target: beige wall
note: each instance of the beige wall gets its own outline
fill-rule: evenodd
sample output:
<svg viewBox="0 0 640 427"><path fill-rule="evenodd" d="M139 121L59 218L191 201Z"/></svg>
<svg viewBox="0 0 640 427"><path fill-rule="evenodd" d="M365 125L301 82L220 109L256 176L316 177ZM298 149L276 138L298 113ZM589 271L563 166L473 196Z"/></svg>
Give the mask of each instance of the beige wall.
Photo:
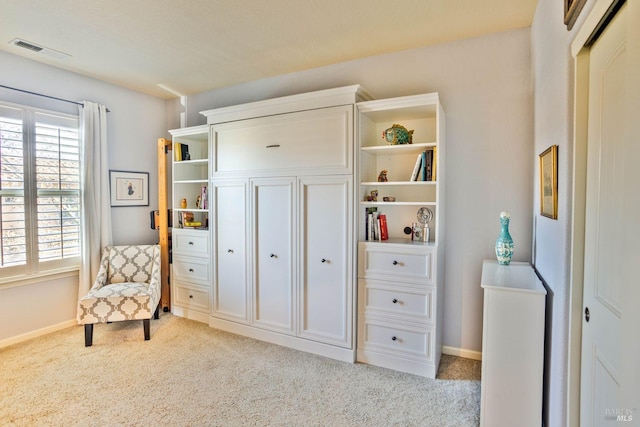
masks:
<svg viewBox="0 0 640 427"><path fill-rule="evenodd" d="M559 202L558 221L539 216L538 173L534 166L534 243L533 262L550 290L551 297L548 301L547 318L549 322L547 333L547 356L545 362L545 401L544 416L545 426L579 425L579 372L581 307L581 290L574 292L578 299L575 309L578 328L570 331L571 297L571 230L573 218L580 213L572 211L574 169L581 167L573 164L573 134L575 69L570 47L587 17L599 0L588 0L572 31L567 31L562 21L563 3L553 0L539 0L531 32L533 77L534 81L534 149L537 154L553 144L559 144L558 167L558 196ZM640 305L637 283L637 266L640 262L640 252L637 241L640 230L629 230L627 267L628 287L623 298L627 308L623 317L623 337L631 337L633 328L637 328L637 312ZM640 1L628 1L629 43L630 52L629 77L630 111L640 111L640 81L637 77L637 71L640 66ZM637 408L640 394L638 359L640 352L639 339L623 339L623 369L621 373L623 393L621 407ZM640 129L637 118L630 117L630 143L636 145ZM629 167L629 172L637 177L631 181L639 181L638 167ZM636 190L629 193L637 204L639 196ZM573 378L569 390L569 374L577 371L577 376ZM572 353L578 356L569 360L570 338Z"/></svg>

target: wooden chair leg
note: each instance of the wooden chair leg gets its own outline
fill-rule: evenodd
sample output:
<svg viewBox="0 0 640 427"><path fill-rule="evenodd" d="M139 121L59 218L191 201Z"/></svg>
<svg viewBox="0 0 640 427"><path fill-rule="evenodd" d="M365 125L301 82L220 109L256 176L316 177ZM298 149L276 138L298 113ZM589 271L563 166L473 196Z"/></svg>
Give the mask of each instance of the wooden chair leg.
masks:
<svg viewBox="0 0 640 427"><path fill-rule="evenodd" d="M158 306L156 308L154 315L154 319L159 319L159 315L160 305L159 303Z"/></svg>
<svg viewBox="0 0 640 427"><path fill-rule="evenodd" d="M87 347L92 346L93 324L86 324L84 325L85 335L85 347Z"/></svg>
<svg viewBox="0 0 640 427"><path fill-rule="evenodd" d="M143 323L144 333L145 340L150 340L150 319L143 319Z"/></svg>

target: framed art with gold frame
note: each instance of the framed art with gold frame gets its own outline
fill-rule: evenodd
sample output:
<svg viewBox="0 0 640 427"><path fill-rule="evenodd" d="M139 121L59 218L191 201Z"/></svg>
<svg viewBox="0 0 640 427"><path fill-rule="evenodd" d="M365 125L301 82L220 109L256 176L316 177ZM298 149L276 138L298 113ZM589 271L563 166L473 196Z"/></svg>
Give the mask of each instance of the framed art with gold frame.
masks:
<svg viewBox="0 0 640 427"><path fill-rule="evenodd" d="M540 214L553 219L557 219L557 207L558 203L557 192L557 145L553 145L539 155L540 175Z"/></svg>

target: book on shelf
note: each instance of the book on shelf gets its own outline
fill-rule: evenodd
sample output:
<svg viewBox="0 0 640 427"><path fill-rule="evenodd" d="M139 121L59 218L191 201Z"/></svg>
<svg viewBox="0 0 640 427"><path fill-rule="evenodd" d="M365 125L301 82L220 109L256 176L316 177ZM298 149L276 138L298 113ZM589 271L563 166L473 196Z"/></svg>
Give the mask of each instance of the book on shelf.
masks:
<svg viewBox="0 0 640 427"><path fill-rule="evenodd" d="M191 160L190 154L189 151L189 146L186 144L181 144L182 161L183 160Z"/></svg>
<svg viewBox="0 0 640 427"><path fill-rule="evenodd" d="M370 241L374 240L374 233L375 229L374 225L374 219L377 219L377 207L367 207L365 213L366 214L365 221L365 240Z"/></svg>
<svg viewBox="0 0 640 427"><path fill-rule="evenodd" d="M422 162L422 153L419 153L417 157L410 179L410 181L417 181L420 174Z"/></svg>
<svg viewBox="0 0 640 427"><path fill-rule="evenodd" d="M179 219L179 226L182 228L189 227L187 224L195 222L194 217L194 213L189 211L181 211L183 212L179 212L178 221Z"/></svg>
<svg viewBox="0 0 640 427"><path fill-rule="evenodd" d="M433 150L432 163L432 181L436 181L436 176L437 156L437 147L433 147L432 152Z"/></svg>
<svg viewBox="0 0 640 427"><path fill-rule="evenodd" d="M174 147L174 151L175 161L191 160L190 159L189 148L187 144L177 143L175 143Z"/></svg>
<svg viewBox="0 0 640 427"><path fill-rule="evenodd" d="M201 187L201 192L198 205L197 208L200 209L207 209L208 207L208 200L207 187L206 185Z"/></svg>
<svg viewBox="0 0 640 427"><path fill-rule="evenodd" d="M436 148L434 147L426 150L421 154L422 160L422 164L421 166L422 172L421 171L422 181L435 181L435 168Z"/></svg>
<svg viewBox="0 0 640 427"><path fill-rule="evenodd" d="M389 236L388 235L388 229L387 225L386 216L385 214L379 213L378 216L379 225L380 229L380 240L385 241L383 240L388 240Z"/></svg>

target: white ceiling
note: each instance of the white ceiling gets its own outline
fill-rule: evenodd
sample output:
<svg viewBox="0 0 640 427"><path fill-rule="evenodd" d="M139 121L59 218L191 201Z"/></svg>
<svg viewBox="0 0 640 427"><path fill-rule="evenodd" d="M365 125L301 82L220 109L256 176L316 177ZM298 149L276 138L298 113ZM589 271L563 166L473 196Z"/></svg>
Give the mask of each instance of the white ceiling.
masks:
<svg viewBox="0 0 640 427"><path fill-rule="evenodd" d="M0 0L0 49L58 67L163 98L192 94L258 79L386 53L530 26L538 0L131 0ZM56 59L15 46L9 42L16 38L70 55L67 59Z"/></svg>

